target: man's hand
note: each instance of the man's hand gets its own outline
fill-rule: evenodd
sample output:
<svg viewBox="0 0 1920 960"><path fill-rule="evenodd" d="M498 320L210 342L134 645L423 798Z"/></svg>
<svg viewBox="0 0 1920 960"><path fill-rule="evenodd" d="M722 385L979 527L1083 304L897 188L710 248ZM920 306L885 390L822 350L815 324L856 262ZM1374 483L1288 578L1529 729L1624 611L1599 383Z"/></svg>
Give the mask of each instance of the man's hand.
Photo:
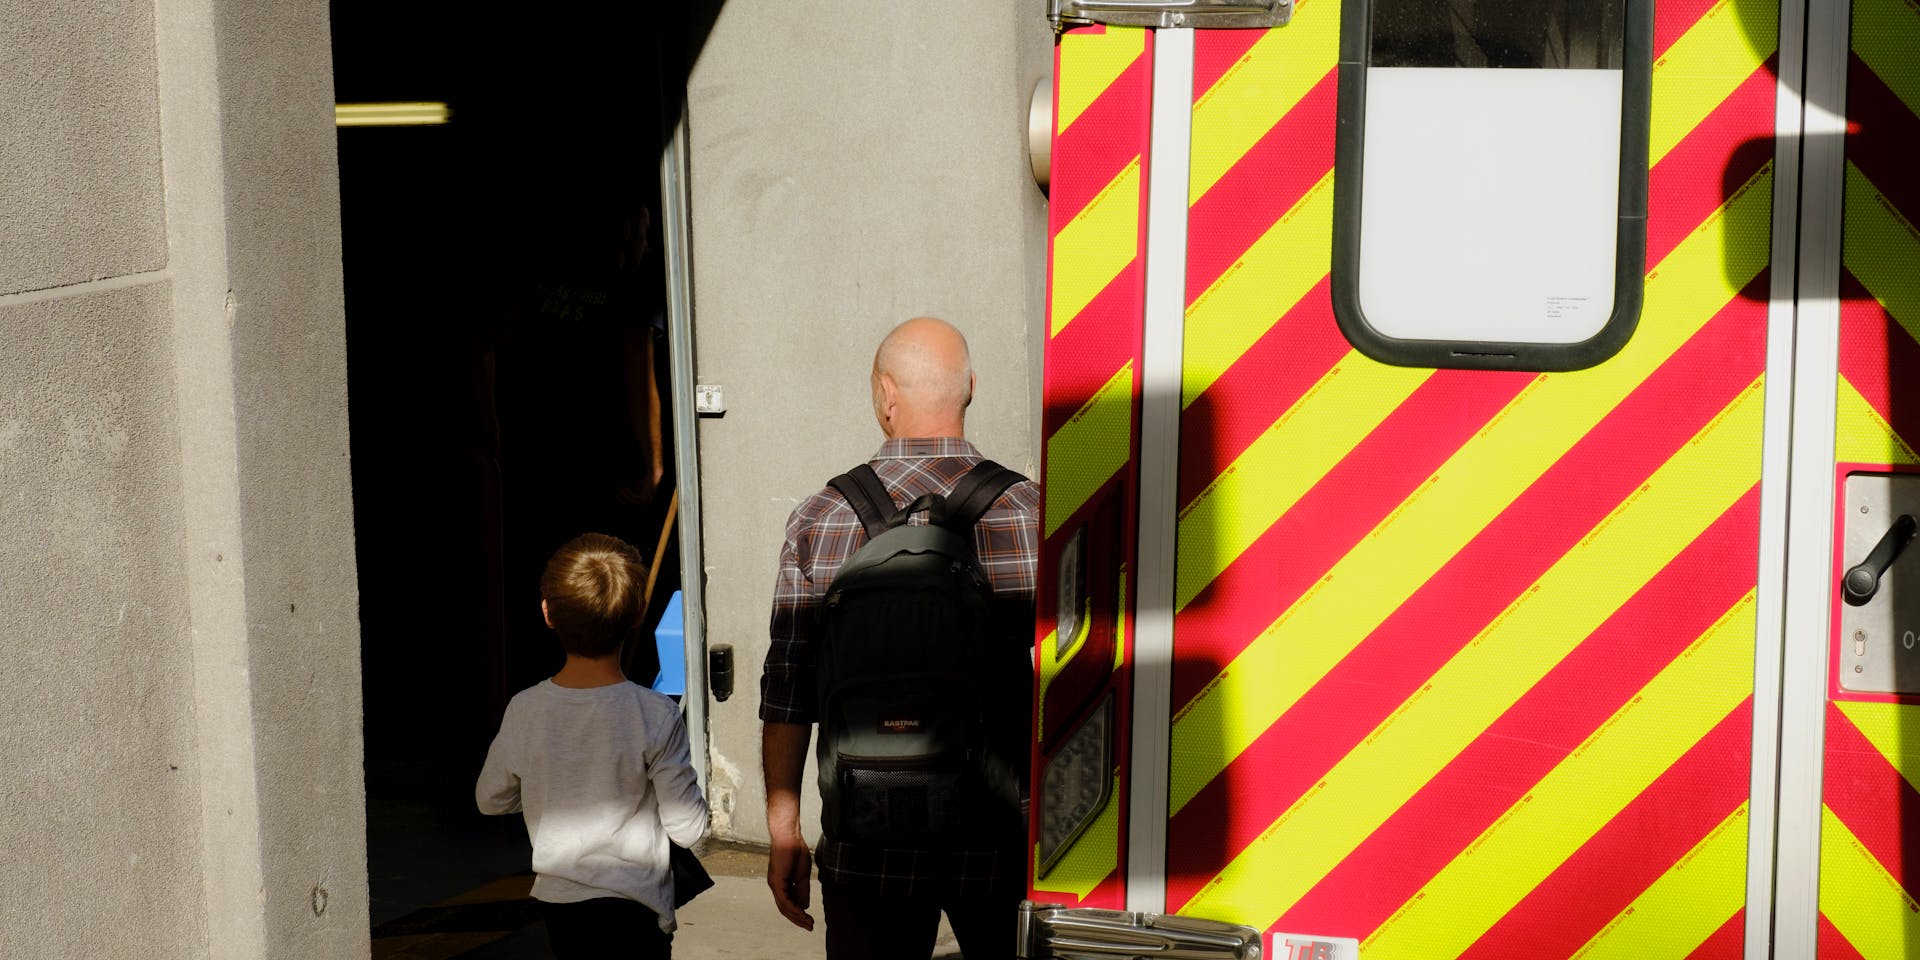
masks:
<svg viewBox="0 0 1920 960"><path fill-rule="evenodd" d="M767 880L777 908L788 921L805 930L812 931L815 921L806 911L810 903L811 856L804 840L797 836L774 839L769 856Z"/></svg>
<svg viewBox="0 0 1920 960"><path fill-rule="evenodd" d="M812 733L811 724L768 722L763 725L763 770L766 785L767 819L771 844L768 871L768 884L779 912L793 924L809 931L813 930L814 920L806 911L810 903L811 855L800 829L799 792L806 754Z"/></svg>

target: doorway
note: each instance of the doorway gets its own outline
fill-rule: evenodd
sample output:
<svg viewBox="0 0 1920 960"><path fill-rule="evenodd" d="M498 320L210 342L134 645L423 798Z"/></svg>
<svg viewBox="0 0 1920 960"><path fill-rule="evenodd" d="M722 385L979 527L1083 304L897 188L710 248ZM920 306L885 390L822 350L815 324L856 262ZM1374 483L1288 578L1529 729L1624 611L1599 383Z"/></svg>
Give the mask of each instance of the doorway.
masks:
<svg viewBox="0 0 1920 960"><path fill-rule="evenodd" d="M376 958L389 941L440 937L434 956L461 956L530 918L496 898L484 923L447 902L478 889L509 889L528 872L527 840L520 817L485 818L473 807L473 781L509 697L555 671L562 655L539 619L537 579L548 554L585 530L619 535L658 563L643 638L648 640L679 581L677 545L671 541L675 469L659 160L684 90L683 26L641 5L525 18L495 16L443 0L394 6L367 0L335 0L332 6L336 99L343 103L421 101L447 104L447 123L340 129L339 145L356 541L361 608L370 892ZM649 642L629 645L628 676L646 684L660 667Z"/></svg>

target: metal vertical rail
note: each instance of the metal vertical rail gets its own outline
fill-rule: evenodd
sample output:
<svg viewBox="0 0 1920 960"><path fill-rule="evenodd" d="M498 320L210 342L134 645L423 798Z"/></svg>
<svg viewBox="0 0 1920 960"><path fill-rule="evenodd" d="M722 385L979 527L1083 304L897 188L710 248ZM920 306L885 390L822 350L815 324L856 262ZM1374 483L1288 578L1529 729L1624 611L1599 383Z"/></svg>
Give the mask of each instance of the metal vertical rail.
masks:
<svg viewBox="0 0 1920 960"><path fill-rule="evenodd" d="M1765 960L1770 954L1775 913L1775 872L1778 842L1783 670L1786 647L1787 558L1790 476L1793 455L1795 388L1796 265L1800 229L1801 167L1804 115L1801 81L1805 68L1807 27L1805 6L1800 0L1785 0L1780 11L1776 97L1774 178L1762 454L1758 587L1757 595L1746 886L1745 955L1750 960Z"/></svg>
<svg viewBox="0 0 1920 960"><path fill-rule="evenodd" d="M1180 429L1194 49L1192 29L1162 29L1155 34L1148 184L1140 470L1139 571L1134 661L1131 770L1126 897L1129 910L1164 913L1166 906L1166 856L1169 791L1171 693Z"/></svg>
<svg viewBox="0 0 1920 960"><path fill-rule="evenodd" d="M678 517L684 625L683 646L686 663L686 691L683 702L693 764L703 793L709 789L707 710L708 685L704 615L704 577L698 446L694 388L688 159L688 122L684 103L671 139L661 155L662 228L666 277L669 358L671 377L676 484L680 500Z"/></svg>
<svg viewBox="0 0 1920 960"><path fill-rule="evenodd" d="M1779 793L1773 956L1814 957L1818 938L1823 757L1830 634L1831 580L1840 308L1839 292L1846 128L1844 104L1848 56L1850 3L1846 0L1811 0L1807 6L1801 154L1802 167L1792 450L1788 524ZM1750 941L1748 957L1762 956Z"/></svg>

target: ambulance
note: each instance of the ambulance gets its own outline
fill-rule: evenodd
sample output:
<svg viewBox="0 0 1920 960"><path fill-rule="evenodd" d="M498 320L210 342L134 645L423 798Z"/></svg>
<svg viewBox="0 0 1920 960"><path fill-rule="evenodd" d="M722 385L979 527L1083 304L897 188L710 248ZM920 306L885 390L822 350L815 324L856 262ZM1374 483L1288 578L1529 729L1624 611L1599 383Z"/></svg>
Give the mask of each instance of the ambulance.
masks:
<svg viewBox="0 0 1920 960"><path fill-rule="evenodd" d="M1437 958L1888 958L1920 955L1920 555L1920 291L1920 6L1902 0L1050 0L1058 39L1051 91L1039 98L1050 211L1030 900L1020 914L1019 956L1433 960Z"/></svg>

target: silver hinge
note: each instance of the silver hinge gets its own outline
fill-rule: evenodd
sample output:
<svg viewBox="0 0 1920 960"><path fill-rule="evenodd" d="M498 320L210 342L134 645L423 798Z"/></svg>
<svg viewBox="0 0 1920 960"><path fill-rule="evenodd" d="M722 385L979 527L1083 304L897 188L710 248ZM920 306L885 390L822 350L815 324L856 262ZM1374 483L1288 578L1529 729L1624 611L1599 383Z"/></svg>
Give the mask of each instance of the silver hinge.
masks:
<svg viewBox="0 0 1920 960"><path fill-rule="evenodd" d="M1037 904L1027 900L1019 907L1017 957L1021 960L1140 960L1144 958L1175 960L1260 960L1261 940L1259 932L1249 927L1181 916L1086 908L1068 909L1056 904Z"/></svg>
<svg viewBox="0 0 1920 960"><path fill-rule="evenodd" d="M1050 0L1050 18L1057 28L1078 24L1097 24L1158 28L1266 28L1286 25L1293 15L1294 0Z"/></svg>

